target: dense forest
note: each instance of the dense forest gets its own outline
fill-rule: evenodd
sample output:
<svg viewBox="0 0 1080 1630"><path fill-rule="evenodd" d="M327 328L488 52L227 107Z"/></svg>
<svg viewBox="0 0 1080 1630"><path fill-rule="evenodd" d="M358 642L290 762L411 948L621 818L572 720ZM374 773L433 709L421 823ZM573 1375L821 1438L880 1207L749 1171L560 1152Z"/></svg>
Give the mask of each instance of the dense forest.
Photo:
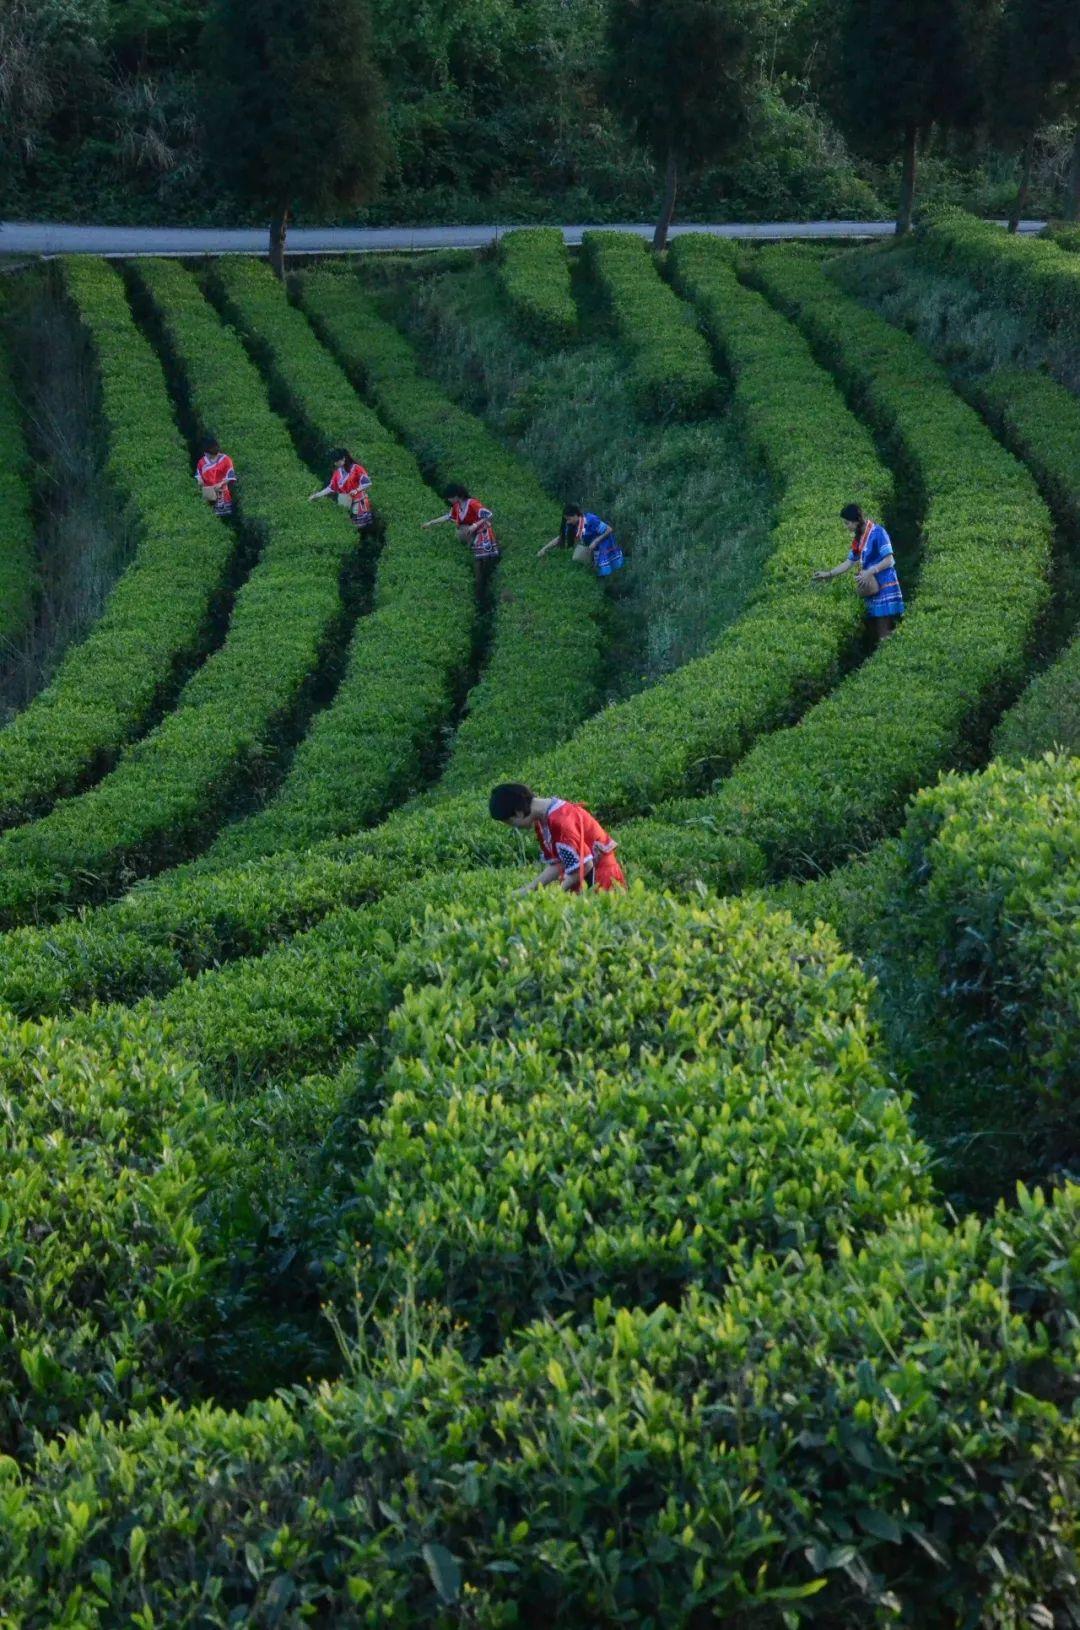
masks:
<svg viewBox="0 0 1080 1630"><path fill-rule="evenodd" d="M289 103L262 55L288 31L288 12L311 24L310 49L328 78L327 108L334 109L333 75L343 65L358 75L348 93L354 114L362 101L379 124L379 185L293 201L301 216L364 222L614 220L655 215L665 183L663 109L682 106L708 140L679 166L679 212L718 220L884 215L901 205L902 181L918 160L921 198L1005 214L1023 182L1029 208L1066 215L1079 184L1075 23L1064 0L902 0L537 0L349 0L332 8L280 0L6 0L0 11L0 214L13 217L220 224L266 219L267 207L234 164L234 143L217 117L221 79L233 76L233 117L266 135L272 168L274 120L258 87ZM296 158L314 175L322 158L300 144ZM1046 41L1041 61L1031 43Z"/></svg>

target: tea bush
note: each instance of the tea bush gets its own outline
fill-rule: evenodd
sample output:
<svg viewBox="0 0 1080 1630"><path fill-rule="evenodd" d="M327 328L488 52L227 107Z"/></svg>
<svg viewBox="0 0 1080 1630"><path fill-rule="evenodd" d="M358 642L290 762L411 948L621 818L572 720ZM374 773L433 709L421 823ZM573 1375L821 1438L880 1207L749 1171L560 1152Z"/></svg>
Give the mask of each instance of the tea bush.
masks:
<svg viewBox="0 0 1080 1630"><path fill-rule="evenodd" d="M977 394L980 406L997 431L1031 469L1059 519L1070 544L1080 546L1080 404L1072 394L1044 375L1010 368L980 381ZM995 728L993 742L995 754L1017 762L1055 747L1080 752L1080 640L1075 637L1062 654L1032 682Z"/></svg>
<svg viewBox="0 0 1080 1630"><path fill-rule="evenodd" d="M245 522L266 540L262 556L237 596L226 640L186 685L173 712L126 755L117 770L93 789L30 825L0 837L0 921L9 924L52 913L79 899L107 894L124 880L176 860L205 843L207 827L223 815L241 788L259 780L304 704L315 672L340 626L343 613L339 579L353 537L336 512L316 511L304 502L310 479L281 420L269 411L259 377L236 336L222 326L188 273L175 263L148 260L135 274L162 322L199 414L231 449L239 468Z"/></svg>
<svg viewBox="0 0 1080 1630"><path fill-rule="evenodd" d="M537 752L566 737L590 712L597 698L602 653L600 581L565 557L537 560L537 549L560 529L561 506L542 488L536 477L479 422L418 372L416 355L402 335L378 316L371 300L354 279L316 272L298 279L301 301L317 329L354 378L361 380L382 416L442 484L459 481L490 505L503 556L494 578L491 637L483 673L471 691L443 775L444 788L455 791L516 772L523 741ZM416 532L416 548L421 557L434 533Z"/></svg>
<svg viewBox="0 0 1080 1630"><path fill-rule="evenodd" d="M917 231L914 239L917 256L930 265L965 278L1001 304L1023 313L1038 331L1069 341L1080 340L1080 262L1052 239L1023 237L1006 233L998 226L955 209L934 214Z"/></svg>
<svg viewBox="0 0 1080 1630"><path fill-rule="evenodd" d="M513 230L502 238L500 248L500 279L516 324L526 338L539 345L561 347L573 339L577 330L577 311L571 290L569 264L562 233L558 228L536 227Z"/></svg>
<svg viewBox="0 0 1080 1630"><path fill-rule="evenodd" d="M31 1630L72 1618L86 1626L248 1622L460 1625L539 1622L616 1625L704 1621L855 1626L1049 1623L1075 1604L1080 1286L1076 1269L1080 1194L1074 1187L1051 1197L1021 1192L1019 1209L949 1228L929 1210L908 1211L860 1249L842 1248L831 1265L811 1252L739 1265L722 1299L692 1291L678 1309L626 1310L601 1297L587 1321L534 1324L503 1352L474 1368L451 1341L434 1340L407 1304L384 1327L378 1352L362 1344L344 1380L265 1399L240 1414L208 1406L140 1413L121 1425L90 1420L81 1431L43 1448L23 1478L8 1463L0 1473L0 1557L7 1614Z"/></svg>
<svg viewBox="0 0 1080 1630"><path fill-rule="evenodd" d="M888 438L923 495L923 554L917 587L903 626L791 729L759 741L713 800L672 807L664 817L714 821L722 830L749 836L765 850L775 871L815 871L894 828L904 799L959 756L1021 679L1039 615L1047 602L1052 529L1049 515L1028 472L998 444L975 412L953 392L945 375L915 342L841 293L816 263L766 250L749 262L747 274L797 320L884 439Z"/></svg>
<svg viewBox="0 0 1080 1630"><path fill-rule="evenodd" d="M583 237L582 254L607 303L618 337L633 359L634 393L640 409L662 417L694 417L709 409L718 394L718 381L712 368L707 347L688 310L661 280L655 260L641 239L626 233L586 232Z"/></svg>
<svg viewBox="0 0 1080 1630"><path fill-rule="evenodd" d="M571 914L557 898L478 917L475 909L444 911L413 933L394 973L407 993L390 1017L383 1076L388 1106L368 1124L373 1147L364 1233L374 1242L374 1283L390 1268L390 1283L445 1301L481 1343L506 1334L540 1312L587 1311L597 1294L649 1307L677 1299L688 1282L719 1289L735 1262L761 1251L834 1250L838 1238L856 1239L928 1192L902 1107L870 1061L866 983L829 933L808 934L755 903L681 905L637 886L626 895L586 900Z"/></svg>
<svg viewBox="0 0 1080 1630"><path fill-rule="evenodd" d="M318 714L296 753L287 776L266 810L225 830L210 850L210 857L233 863L286 848L298 848L372 823L419 783L439 730L449 720L454 694L470 655L475 614L471 574L465 554L453 534L435 533L433 542L420 543L419 524L439 509L440 500L425 484L415 460L360 401L342 371L316 339L305 317L287 303L280 283L265 265L236 258L219 263L212 281L229 314L263 358L279 392L287 399L312 448L319 449L327 472L329 450L344 444L369 468L383 541L376 569L373 612L355 623L342 678L331 704Z"/></svg>
<svg viewBox="0 0 1080 1630"><path fill-rule="evenodd" d="M207 646L213 611L227 582L236 536L195 499L191 454L176 424L160 362L132 318L119 273L107 263L80 256L63 262L63 281L90 345L99 378L108 477L135 524L139 539L136 556L117 582L95 627L68 654L48 686L0 734L0 823L27 821L110 766L123 744L139 733ZM30 588L29 565L21 588L9 585L6 602L17 608ZM11 499L2 505L7 525L19 514Z"/></svg>
<svg viewBox="0 0 1080 1630"><path fill-rule="evenodd" d="M1019 1053L1025 1080L1042 1093L1044 1112L1064 1115L1072 1144L1078 1138L1072 1099L1080 1035L1080 759L1050 756L1015 767L993 764L978 777L948 776L914 800L903 834L902 853L918 888L903 916L901 943L923 947L933 959L933 973L940 997L936 1016L992 1050L1003 1061Z"/></svg>
<svg viewBox="0 0 1080 1630"><path fill-rule="evenodd" d="M7 346L0 338L0 603L2 607L0 632L6 645L16 644L25 631L33 610L36 582L36 555L30 491L30 461Z"/></svg>
<svg viewBox="0 0 1080 1630"><path fill-rule="evenodd" d="M31 1432L69 1426L90 1408L112 1415L175 1391L190 1369L195 1336L209 1291L211 1260L195 1212L221 1167L213 1111L189 1064L163 1046L158 1027L127 1014L111 1019L98 1013L89 1040L62 1024L24 1025L0 1015L0 1282L0 1455L26 1447Z"/></svg>
<svg viewBox="0 0 1080 1630"><path fill-rule="evenodd" d="M892 485L868 438L786 321L732 276L728 257L703 249L699 262L681 244L688 289L696 277L712 328L734 373L733 393L748 439L781 483L774 547L757 601L710 653L628 701L603 709L557 750L512 765L536 787L586 799L608 819L633 814L689 785L700 786L730 767L757 734L785 721L832 680L843 645L858 625L854 599L825 598L806 583L810 566L818 559L820 516L835 509L849 475L873 504L888 504ZM249 866L215 880L186 872L164 879L76 928L64 923L45 936L14 936L0 965L0 996L22 1012L63 1010L64 999L131 998L215 960L262 951L271 940L304 927L337 904L359 904L430 869L499 862L515 850L485 817L482 798L472 791L429 811L392 817L377 831L304 858L271 875ZM726 890L760 878L760 857L754 836L647 824L622 834L631 865L640 857L650 877L672 886L703 876ZM322 275L320 296L346 320L353 307L351 279ZM100 958L93 943L97 921L103 930ZM333 294L332 281L346 285L344 295Z"/></svg>

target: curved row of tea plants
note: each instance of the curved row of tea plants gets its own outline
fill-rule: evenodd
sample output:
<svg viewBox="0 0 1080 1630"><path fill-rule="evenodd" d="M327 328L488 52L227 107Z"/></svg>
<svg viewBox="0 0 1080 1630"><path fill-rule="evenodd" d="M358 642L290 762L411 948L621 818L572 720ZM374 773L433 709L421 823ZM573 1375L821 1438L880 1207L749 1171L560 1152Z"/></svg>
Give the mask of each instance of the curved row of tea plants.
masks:
<svg viewBox="0 0 1080 1630"><path fill-rule="evenodd" d="M952 1623L972 1614L1003 1627L1068 1600L1075 1576L1080 1192L1021 1196L1018 1210L950 1226L925 1203L926 1157L869 1056L864 982L826 934L805 935L752 904L680 905L640 890L625 899L533 900L492 916L478 896L425 923L402 954L385 945L373 1013L382 1008L391 1100L375 1126L374 1165L359 1194L390 1257L408 1226L451 1225L426 1268L455 1311L476 1321L464 1334L417 1314L411 1292L387 1312L377 1342L355 1342L346 1379L265 1399L241 1414L208 1406L148 1411L114 1425L96 1418L1 1471L0 1563L10 1613L29 1628L57 1623L74 1600L87 1630L125 1618L194 1627L210 1618L349 1621L376 1611L404 1624L454 1625L467 1610L489 1624L514 1623L524 1599L538 1616L567 1623L789 1615L811 1601L814 1621L834 1627ZM604 1113L604 1130L580 1141L544 1113L503 1147L515 1104L532 1090L541 1109L551 1076L537 1061L550 1048L632 1076L641 1110L671 1116L667 1094L649 1100L648 1085L668 1077L683 1144L650 1135L648 1113L630 1115L600 1079L582 1110ZM574 1321L533 1323L480 1363L471 1348L531 1312L574 1306ZM574 1010L570 985L603 970L595 1019ZM562 1149L564 1190L546 1188L545 1139ZM430 1160L434 1202L428 1218L414 1180ZM703 1065L702 1044L724 1060L737 1086ZM534 959L551 974L568 962L577 980L535 978ZM656 1305L672 1284L684 1287L679 1308ZM760 1139L775 1140L775 1174L763 1165ZM492 1142L474 1136L487 1115Z"/></svg>
<svg viewBox="0 0 1080 1630"><path fill-rule="evenodd" d="M598 579L582 572L567 558L537 560L537 548L560 529L562 512L533 474L473 416L456 406L439 387L419 373L416 356L406 339L379 315L354 278L316 272L297 279L302 304L330 348L368 392L382 417L441 483L460 482L491 506L503 556L494 578L492 632L483 673L471 691L442 780L448 791L512 772L523 740L540 750L566 737L590 713L597 697L602 659L602 593ZM417 550L423 551L434 534L417 532Z"/></svg>
<svg viewBox="0 0 1080 1630"><path fill-rule="evenodd" d="M1058 1119L1064 1131L1057 1150L1062 1161L1080 1146L1080 1126L1075 1099L1075 1067L1080 1045L1080 758L1048 756L1016 767L994 764L976 778L950 775L915 799L903 832L901 854L908 873L919 885L902 917L900 939L931 952L940 985L937 1015L975 1045L991 1048L1003 1079L1010 1059L1018 1060L1035 1101L1027 1109Z"/></svg>
<svg viewBox="0 0 1080 1630"><path fill-rule="evenodd" d="M1020 682L1040 614L1047 602L1053 523L1029 473L998 443L976 412L954 393L946 376L916 342L841 293L818 264L766 250L747 264L747 275L781 307L795 317L866 417L894 447L923 494L923 556L917 591L901 629L790 730L766 738L755 747L713 799L661 812L691 821L710 820L729 833L750 835L765 851L775 872L818 870L889 831L905 798L967 753Z"/></svg>
<svg viewBox="0 0 1080 1630"><path fill-rule="evenodd" d="M1038 331L1080 344L1080 260L1050 239L1022 237L1004 232L998 225L952 209L931 218L914 236L915 253L923 261L953 275L960 275L1003 306L1023 313Z"/></svg>
<svg viewBox="0 0 1080 1630"><path fill-rule="evenodd" d="M499 277L516 324L526 339L543 346L563 347L575 337L578 324L577 308L572 294L568 256L560 228L537 227L517 229L503 236L500 247Z"/></svg>
<svg viewBox="0 0 1080 1630"><path fill-rule="evenodd" d="M1074 395L1044 375L1009 368L980 381L976 393L981 408L1002 438L1029 466L1054 511L1073 551L1080 550L1080 403ZM1080 753L1080 634L1075 634L1063 653L1032 681L1018 701L1008 710L993 733L994 752L1016 761L1056 747Z"/></svg>
<svg viewBox="0 0 1080 1630"><path fill-rule="evenodd" d="M136 556L114 587L96 627L69 652L53 680L0 735L0 824L27 820L108 768L123 744L137 735L205 648L216 601L226 584L236 536L195 499L190 452L176 425L161 364L132 318L119 273L105 262L76 257L63 263L64 283L90 343L100 384L109 478L135 524L139 538ZM0 511L5 526L18 513L9 494ZM28 561L21 576L30 583Z"/></svg>
<svg viewBox="0 0 1080 1630"><path fill-rule="evenodd" d="M341 681L329 706L319 713L297 750L285 780L265 810L224 830L207 858L235 862L286 848L304 848L319 840L369 825L420 784L426 759L451 714L455 692L470 656L475 615L472 579L465 553L447 528L421 543L420 523L438 511L439 499L424 482L415 460L362 403L301 312L287 302L282 286L266 266L239 257L219 263L212 278L230 317L256 351L302 430L302 439L325 458L338 445L347 446L370 471L382 542L375 573L374 610L355 624Z"/></svg>
<svg viewBox="0 0 1080 1630"><path fill-rule="evenodd" d="M719 389L706 344L687 308L661 279L654 259L642 239L626 233L588 232L583 237L582 256L606 301L618 336L632 359L633 390L640 409L664 417L694 417L706 411L714 401Z"/></svg>
<svg viewBox="0 0 1080 1630"><path fill-rule="evenodd" d="M700 787L731 766L757 734L785 722L834 678L841 653L858 626L854 599L824 598L806 580L818 553L822 517L836 513L852 479L870 504L888 506L892 484L869 439L789 323L733 277L727 260L710 267L710 324L733 372L735 399L751 448L769 464L781 488L773 549L756 602L713 651L631 699L605 709L553 752L512 762L512 770L539 788L585 798L609 819L634 814L691 786ZM25 931L0 943L0 997L21 1012L57 1011L94 993L117 1000L156 990L215 960L260 953L273 941L305 928L338 905L359 905L426 871L501 863L517 849L488 819L476 789L430 811L392 817L375 832L275 867L271 875L252 865L214 878L183 873L162 879L81 923L60 923L45 936ZM671 881L691 876L704 863L702 836L666 828L628 833L628 857ZM753 842L716 837L709 846L707 874L725 888L758 878L758 856Z"/></svg>
<svg viewBox="0 0 1080 1630"><path fill-rule="evenodd" d="M16 644L27 629L34 607L36 580L36 552L30 488L30 459L7 346L0 337L0 651Z"/></svg>
<svg viewBox="0 0 1080 1630"><path fill-rule="evenodd" d="M284 423L270 412L257 370L202 296L191 274L172 262L146 262L135 274L164 331L175 364L185 379L194 410L229 445L241 474L245 523L264 539L263 555L237 594L227 638L183 689L175 709L95 788L56 807L46 818L0 836L0 920L8 924L53 912L74 901L106 894L133 875L153 871L204 846L208 828L222 817L239 792L273 767L275 754L304 706L311 682L343 619L340 575L354 538L336 511L315 510L305 502L310 473L300 462Z"/></svg>

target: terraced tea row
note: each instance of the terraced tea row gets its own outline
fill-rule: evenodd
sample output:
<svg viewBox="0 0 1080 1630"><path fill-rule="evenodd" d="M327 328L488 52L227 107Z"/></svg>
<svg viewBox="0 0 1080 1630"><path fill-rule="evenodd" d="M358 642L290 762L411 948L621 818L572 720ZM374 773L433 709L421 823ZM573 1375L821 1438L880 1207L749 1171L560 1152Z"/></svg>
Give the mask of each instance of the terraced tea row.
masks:
<svg viewBox="0 0 1080 1630"><path fill-rule="evenodd" d="M582 252L591 274L609 306L614 327L633 360L634 393L640 409L660 416L691 417L706 412L717 396L717 383L707 348L689 313L657 276L655 263L642 240L628 233L592 232L584 234Z"/></svg>
<svg viewBox="0 0 1080 1630"><path fill-rule="evenodd" d="M941 212L917 231L914 250L921 261L945 271L960 275L1006 308L1023 313L1036 330L1070 344L1080 342L1080 260L1049 238L1030 239L1004 233L999 227L958 210Z"/></svg>
<svg viewBox="0 0 1080 1630"><path fill-rule="evenodd" d="M160 362L132 318L118 272L106 263L75 259L64 263L63 278L91 347L100 383L109 478L138 530L136 557L115 586L97 625L70 651L50 684L0 735L0 823L9 825L29 819L110 767L124 744L136 737L206 649L214 610L226 587L236 545L235 535L193 501L190 451L178 430ZM31 582L29 554L15 601ZM5 524L19 514L17 505L4 505Z"/></svg>
<svg viewBox="0 0 1080 1630"><path fill-rule="evenodd" d="M758 733L788 720L809 694L819 694L835 676L838 658L857 630L857 609L851 600L824 601L805 579L819 556L821 516L834 512L850 478L877 501L888 502L891 485L869 439L785 319L718 265L714 320L735 373L734 391L749 441L783 484L773 551L758 600L710 654L628 701L606 709L579 729L565 746L512 769L538 785L579 793L608 815L632 814L689 785L700 786L736 760ZM219 879L172 877L91 920L103 928L100 958L95 948L96 927L63 924L52 930L47 954L32 933L6 942L2 996L23 1012L82 998L101 973L101 994L132 995L215 959L262 949L273 937L302 928L336 904L358 904L428 870L497 863L514 855L514 847L486 821L475 790L429 812L391 818L377 831L338 849L314 854L269 878L253 867ZM697 864L701 846L666 828L626 835L659 874L685 878ZM731 885L757 876L754 843L724 840L712 846L711 877ZM799 406L794 417L784 399Z"/></svg>
<svg viewBox="0 0 1080 1630"><path fill-rule="evenodd" d="M119 767L93 790L58 806L48 817L0 837L0 919L9 923L111 891L126 877L155 870L199 848L242 789L257 781L302 712L312 679L343 620L339 577L353 543L351 530L336 513L313 513L295 500L310 480L283 423L269 411L260 379L236 338L224 330L188 272L173 264L151 261L137 273L198 416L229 441L245 474L244 521L264 542L262 557L236 597L227 639L184 688L174 712L126 754Z"/></svg>
<svg viewBox="0 0 1080 1630"><path fill-rule="evenodd" d="M981 382L977 393L980 406L1004 440L1030 468L1055 513L1073 552L1080 552L1080 401L1046 376L1007 369ZM994 753L1018 761L1056 747L1080 754L1080 634L1078 630L1056 660L1033 680L1021 698L1000 722L993 736Z"/></svg>
<svg viewBox="0 0 1080 1630"><path fill-rule="evenodd" d="M896 448L925 497L924 554L918 589L902 628L793 728L760 741L714 798L662 810L663 816L696 822L707 817L724 834L751 836L765 850L773 874L828 866L892 828L904 799L966 753L1023 678L1028 650L1047 599L1052 523L1029 473L999 445L975 412L953 392L946 376L912 340L840 293L816 262L765 251L747 265L747 275L799 321L820 355L844 383L852 401Z"/></svg>
<svg viewBox="0 0 1080 1630"><path fill-rule="evenodd" d="M56 1622L75 1589L88 1628L123 1612L192 1627L219 1609L250 1618L305 1606L344 1619L374 1599L407 1622L452 1623L463 1594L494 1623L522 1599L573 1620L614 1617L631 1579L636 1602L674 1620L691 1604L716 1617L813 1599L821 1623L871 1626L884 1610L928 1624L979 1609L1004 1618L1068 1592L1076 1459L1077 1285L1068 1268L1080 1225L1076 1190L952 1227L925 1201L925 1155L869 1056L865 982L825 932L810 935L748 903L678 904L644 893L582 901L572 915L551 898L489 910L501 880L472 878L459 902L418 925L403 950L373 947L368 1024L377 1024L379 1059L357 1077L357 1161L355 1225L373 1248L372 1274L412 1277L399 1247L414 1227L439 1233L426 1273L468 1328L419 1324L411 1299L386 1308L381 1336L340 1380L254 1404L242 1415L205 1406L144 1411L129 1421L86 1420L81 1430L35 1450L21 1476L9 1462L0 1555L11 1610L29 1627ZM96 1395L111 1414L110 1365L86 1308L57 1298L37 1342L83 1340L78 1411ZM193 1295L125 1391L176 1387L207 1310ZM580 1079L580 1141L565 1116L547 1116L538 1059L555 1044ZM108 1308L128 1352L139 1351L138 1288L111 1275ZM591 1019L570 997L582 976L610 993ZM165 1104L178 1087L161 1060L146 1062L149 1091ZM199 1197L178 1193L170 1224L182 1243ZM226 1166L227 1143L183 1154L178 1185L195 1159ZM575 1320L521 1325L534 1312L568 1306ZM158 1264L165 1275L183 1248L160 1238ZM100 1171L95 1202L130 1172ZM607 1087L628 1073L632 1088L624 1104ZM564 1180L557 1192L546 1179L558 1154ZM703 1064L703 1048L725 1061L723 1076ZM656 1305L676 1285L679 1309Z"/></svg>
<svg viewBox="0 0 1080 1630"><path fill-rule="evenodd" d="M462 482L494 510L495 527L505 546L494 584L492 630L484 671L470 694L441 783L451 792L512 771L524 740L540 750L566 737L596 705L602 654L600 583L577 572L568 559L537 561L536 548L560 529L561 509L530 472L471 415L463 411L418 371L416 355L400 333L379 317L369 298L351 278L316 272L298 279L301 302L321 335L352 377L363 383L380 414L441 482Z"/></svg>
<svg viewBox="0 0 1080 1630"><path fill-rule="evenodd" d="M302 849L317 841L372 824L421 783L470 657L476 612L466 552L452 535L421 541L420 523L439 511L440 500L424 482L417 463L358 397L344 374L316 338L303 314L288 304L280 284L266 267L239 260L223 262L213 276L229 316L262 359L306 442L325 459L335 446L347 446L372 473L374 500L383 538L376 569L373 612L355 624L341 681L330 705L318 714L295 755L287 777L266 810L224 830L207 858L232 863L288 848ZM292 494L293 509L306 494Z"/></svg>
<svg viewBox="0 0 1080 1630"><path fill-rule="evenodd" d="M544 346L559 347L574 338L578 325L577 309L572 294L568 258L561 231L556 228L539 227L514 230L501 241L500 277L506 297L518 327L526 338Z"/></svg>

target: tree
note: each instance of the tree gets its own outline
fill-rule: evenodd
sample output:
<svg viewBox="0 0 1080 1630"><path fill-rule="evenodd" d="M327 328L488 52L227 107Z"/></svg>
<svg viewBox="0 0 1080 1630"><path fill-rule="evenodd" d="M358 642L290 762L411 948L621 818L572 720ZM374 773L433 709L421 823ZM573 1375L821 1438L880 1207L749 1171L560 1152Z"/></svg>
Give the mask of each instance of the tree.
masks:
<svg viewBox="0 0 1080 1630"><path fill-rule="evenodd" d="M756 40L756 13L748 0L620 0L611 7L607 33L608 62L605 88L619 115L665 173L663 201L653 240L654 251L664 249L673 213L679 178L685 167L718 162L728 155L746 128L748 110L755 92L753 75L748 71Z"/></svg>
<svg viewBox="0 0 1080 1630"><path fill-rule="evenodd" d="M296 209L323 212L368 201L378 189L386 164L383 85L375 59L367 0L214 0L207 25L203 54L210 63L207 103L210 165L228 189L264 209L270 217L270 262L282 277L287 229Z"/></svg>
<svg viewBox="0 0 1080 1630"><path fill-rule="evenodd" d="M990 133L1005 149L1020 154L1021 171L1016 197L1010 215L1009 230L1015 232L1027 206L1037 132L1075 108L1080 100L1080 7L1075 0L1006 0L996 41L990 116Z"/></svg>
<svg viewBox="0 0 1080 1630"><path fill-rule="evenodd" d="M898 235L910 229L915 195L918 145L934 125L969 129L983 117L989 89L990 55L1000 0L850 0L843 24L841 44L843 101L839 111L853 147L872 157L891 156L900 141L903 155L901 191L896 227Z"/></svg>

